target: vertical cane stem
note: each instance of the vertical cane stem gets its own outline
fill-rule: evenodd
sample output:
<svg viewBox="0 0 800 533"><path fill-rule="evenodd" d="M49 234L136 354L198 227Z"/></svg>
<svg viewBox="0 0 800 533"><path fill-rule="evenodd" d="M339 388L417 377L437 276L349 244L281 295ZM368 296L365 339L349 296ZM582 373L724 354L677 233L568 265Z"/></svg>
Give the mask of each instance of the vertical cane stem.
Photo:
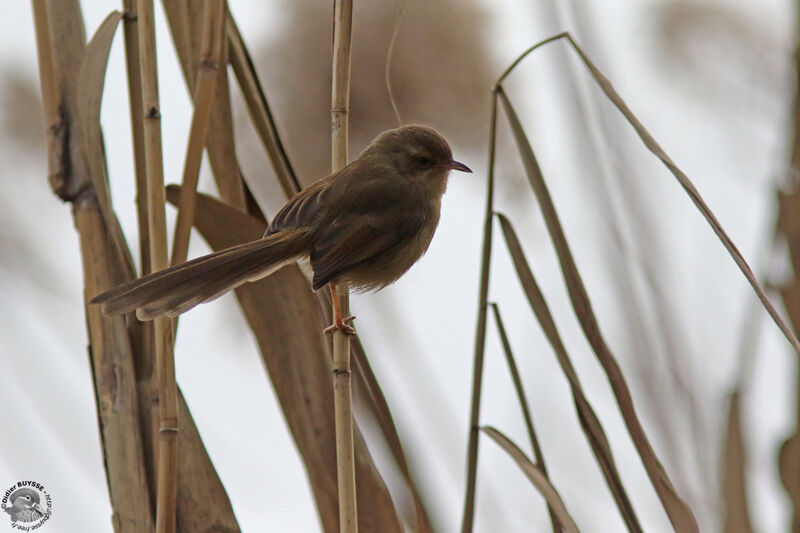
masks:
<svg viewBox="0 0 800 533"><path fill-rule="evenodd" d="M333 333L333 368L339 509L340 531L344 533L353 533L357 531L357 518L351 394L350 347L349 335L337 328ZM332 171L339 170L347 164L348 154L348 119L350 76L350 45L352 21L352 0L334 0L333 41L333 70L331 120L332 130ZM341 311L346 317L349 310L348 286L341 284L331 294L339 298Z"/></svg>
<svg viewBox="0 0 800 533"><path fill-rule="evenodd" d="M168 263L165 210L165 195L163 181L163 161L157 71L153 0L138 0L139 54L142 88L144 151L145 158L151 269L154 273L167 267ZM174 533L176 526L177 490L177 442L178 438L177 407L177 391L174 368L172 327L169 317L159 317L154 322L159 421L157 444L157 470L156 533Z"/></svg>
<svg viewBox="0 0 800 533"><path fill-rule="evenodd" d="M478 299L478 313L473 364L473 378L467 458L467 477L461 533L469 533L473 532L477 483L478 445L479 441L479 420L487 323L488 297L492 243L494 183L494 170L497 122L497 94L493 91L491 114L486 207L484 221L483 244Z"/></svg>
<svg viewBox="0 0 800 533"><path fill-rule="evenodd" d="M211 111L220 70L225 22L225 0L207 0L205 4L200 63L194 87L194 110L185 160L183 178L178 205L178 213L175 226L171 262L172 267L187 260L190 232L194 219L195 199L203 151L209 126Z"/></svg>

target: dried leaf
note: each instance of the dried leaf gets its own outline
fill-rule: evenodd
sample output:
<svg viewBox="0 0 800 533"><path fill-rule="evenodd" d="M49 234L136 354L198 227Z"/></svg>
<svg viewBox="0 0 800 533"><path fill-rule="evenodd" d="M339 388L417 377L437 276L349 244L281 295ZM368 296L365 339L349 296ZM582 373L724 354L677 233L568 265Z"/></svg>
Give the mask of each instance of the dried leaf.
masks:
<svg viewBox="0 0 800 533"><path fill-rule="evenodd" d="M508 249L524 291L540 325L556 355L559 364L568 380L581 426L587 438L618 508L630 531L642 531L634 510L615 465L611 449L599 419L585 396L581 384L564 346L548 306L525 257L515 231L509 220L504 215L497 213Z"/></svg>
<svg viewBox="0 0 800 533"><path fill-rule="evenodd" d="M800 355L800 342L771 303L747 262L715 216L689 178L670 158L640 121L635 116L613 87L611 83L594 64L570 35L566 34L567 39L601 89L622 114L638 134L649 151L655 155L668 169L673 174L725 247L753 289L765 308L798 355Z"/></svg>
<svg viewBox="0 0 800 533"><path fill-rule="evenodd" d="M354 375L355 380L354 387L355 392L365 391L369 407L377 420L381 431L396 463L400 470L413 499L414 509L414 532L425 533L433 531L424 503L421 498L417 484L409 468L408 463L387 402L382 390L371 368L359 338L355 337L351 342L351 356L353 361Z"/></svg>
<svg viewBox="0 0 800 533"><path fill-rule="evenodd" d="M154 517L146 472L134 366L134 354L124 317L103 317L98 306L86 306L86 314L90 345L90 358L97 409L102 452L116 531L149 533L154 530ZM83 206L75 211L75 222L79 234L84 275L84 294L89 298L112 287L123 274L115 258L108 253L111 247L104 219L97 207Z"/></svg>
<svg viewBox="0 0 800 533"><path fill-rule="evenodd" d="M88 171L88 176L92 183L99 207L110 233L111 242L114 250L120 257L121 264L126 267L126 279L132 279L135 275L135 268L121 229L111 206L105 157L100 122L100 114L106 69L111 45L122 13L115 11L108 15L85 48L80 64L77 81L82 90L75 92L75 104L77 108L78 139L76 139Z"/></svg>
<svg viewBox="0 0 800 533"><path fill-rule="evenodd" d="M746 459L745 446L742 432L739 391L737 390L729 397L728 422L725 443L722 484L722 490L725 509L725 521L724 532L729 533L749 533L753 531L749 515L746 486Z"/></svg>
<svg viewBox="0 0 800 533"><path fill-rule="evenodd" d="M500 312L497 303L490 303L492 309L503 349L518 399L522 412L528 434L536 461L536 465L544 476L549 479L542 451L535 433L533 423L524 389ZM548 503L548 512L551 518L554 533L560 532L560 527L552 507Z"/></svg>
<svg viewBox="0 0 800 533"><path fill-rule="evenodd" d="M575 533L579 531L574 521L567 510L560 496L547 477L510 439L494 428L485 426L480 428L511 456L536 488L540 492L556 515L567 533Z"/></svg>
<svg viewBox="0 0 800 533"><path fill-rule="evenodd" d="M678 531L697 531L697 523L691 511L678 495L650 443L636 413L631 394L616 360L609 349L601 333L588 296L568 245L553 203L533 151L517 115L501 86L497 86L497 92L507 116L527 174L541 209L550 236L557 253L571 302L584 334L592 347L608 378L626 425L650 479L673 526Z"/></svg>

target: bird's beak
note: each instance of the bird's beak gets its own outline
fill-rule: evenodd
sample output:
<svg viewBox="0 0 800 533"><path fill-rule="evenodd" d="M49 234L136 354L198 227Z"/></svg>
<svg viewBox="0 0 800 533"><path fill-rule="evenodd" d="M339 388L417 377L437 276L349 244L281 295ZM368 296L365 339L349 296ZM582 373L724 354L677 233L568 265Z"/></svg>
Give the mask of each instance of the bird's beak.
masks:
<svg viewBox="0 0 800 533"><path fill-rule="evenodd" d="M43 506L39 503L34 503L33 508L37 511L43 514L46 514L46 511Z"/></svg>
<svg viewBox="0 0 800 533"><path fill-rule="evenodd" d="M464 172L472 173L472 170L464 164L460 162L454 160L450 162L450 164L449 169L456 170Z"/></svg>

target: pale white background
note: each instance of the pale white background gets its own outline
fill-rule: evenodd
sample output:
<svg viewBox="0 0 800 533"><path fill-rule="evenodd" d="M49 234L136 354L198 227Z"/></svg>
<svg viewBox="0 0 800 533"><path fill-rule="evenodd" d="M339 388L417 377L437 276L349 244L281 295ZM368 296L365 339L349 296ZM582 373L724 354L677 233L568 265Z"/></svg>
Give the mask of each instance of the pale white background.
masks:
<svg viewBox="0 0 800 533"><path fill-rule="evenodd" d="M736 267L669 174L659 166L617 118L613 137L594 132L585 146L566 117L577 106L587 106L595 119L612 114L577 63L557 45L532 58L508 84L510 96L518 101L608 342L618 355L652 439L670 472L693 483L716 475L727 391L734 381L740 334L754 297ZM557 22L532 2L490 2L496 54L506 63L527 46L562 29L573 30L644 123L692 179L755 269L764 265L773 220L775 188L786 172L791 86L789 72L795 16L789 0L723 2L767 35L766 51L779 76L762 76L738 47L703 69L727 81L717 85L661 60L653 48L654 16L662 1L573 2L581 17L562 4ZM45 484L55 506L44 532L111 531L109 504L100 453L86 345L79 249L69 209L52 195L47 184L44 153L25 153L8 140L15 133L3 128L0 149L2 208L0 219L0 488L26 478ZM455 154L477 172L451 180L438 233L427 256L401 281L379 294L355 296L352 303L365 344L438 523L444 531L457 531L462 505L486 153L462 153L454 146ZM317 531L319 526L301 465L236 304L230 296L198 308L183 319L177 347L177 376L212 458L227 489L243 531ZM629 263L638 287L643 285L636 249L618 249L601 209L601 191L615 191L620 152L632 165L644 212L659 240L658 270L673 319L684 333L694 387L707 431L703 464L686 454L696 439L678 408L671 436L679 447L666 450L649 404L680 402L680 397L662 397L636 377L661 351L640 352L632 348L611 271ZM616 531L624 529L579 429L565 381L524 300L497 233L490 298L501 303L553 479L583 531ZM499 184L499 208L512 215L588 394L605 425L621 472L646 532L671 530L624 429L604 377L573 319L539 212L529 201L516 200L523 179L520 173ZM753 518L759 531L786 530L790 513L774 469L778 444L792 428L796 361L773 326L764 320L753 374L744 400ZM477 531L531 531L549 527L543 504L515 465L489 441L481 440ZM102 116L116 206L129 239L135 238L132 174L122 39L118 35L112 49ZM175 182L181 171L191 109L159 7L157 40L170 51L159 56L166 177ZM500 427L527 449L526 437L495 332L490 322L482 422ZM6 1L0 21L0 64L37 76L31 4ZM278 21L255 1L233 1L230 5L248 42L258 43ZM713 495L683 490L705 531L719 528ZM83 2L89 35L118 3L93 0ZM611 192L612 209L625 229L633 224L623 198ZM558 78L556 64L569 60L578 82ZM590 153L603 153L600 167L580 163ZM190 252L196 256L206 250L198 240ZM648 310L644 319L652 331L655 319ZM574 101L569 86L576 87L582 103ZM407 328L397 331L396 318L403 317Z"/></svg>

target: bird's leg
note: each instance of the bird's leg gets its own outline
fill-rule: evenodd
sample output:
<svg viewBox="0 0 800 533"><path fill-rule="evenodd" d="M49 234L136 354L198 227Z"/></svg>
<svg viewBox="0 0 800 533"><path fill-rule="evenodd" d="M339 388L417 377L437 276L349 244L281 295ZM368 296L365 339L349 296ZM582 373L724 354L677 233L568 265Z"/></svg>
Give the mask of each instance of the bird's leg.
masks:
<svg viewBox="0 0 800 533"><path fill-rule="evenodd" d="M355 329L349 325L355 318L354 316L342 317L342 315L340 303L336 289L335 283L330 283L329 286L333 307L334 315L334 323L330 326L324 329L324 333L332 333L336 330L340 330L347 335L355 335Z"/></svg>

